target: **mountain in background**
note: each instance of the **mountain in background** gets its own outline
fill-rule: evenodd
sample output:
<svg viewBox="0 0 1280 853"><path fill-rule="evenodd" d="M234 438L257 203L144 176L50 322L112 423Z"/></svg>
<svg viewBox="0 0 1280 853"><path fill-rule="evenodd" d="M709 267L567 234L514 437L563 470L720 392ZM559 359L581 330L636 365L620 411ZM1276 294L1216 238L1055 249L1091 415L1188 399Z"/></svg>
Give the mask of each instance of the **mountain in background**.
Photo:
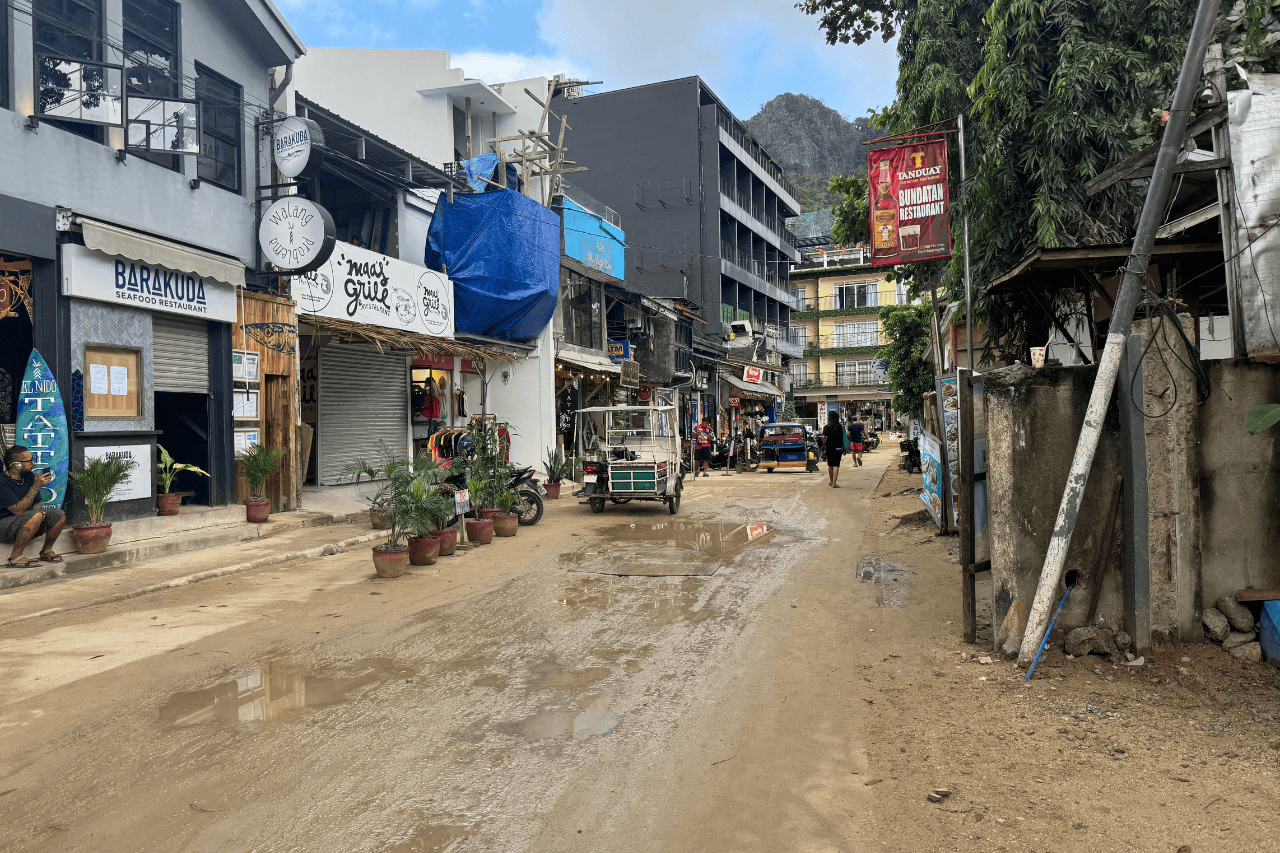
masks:
<svg viewBox="0 0 1280 853"><path fill-rule="evenodd" d="M744 122L750 134L778 162L797 189L797 196L804 212L828 209L836 202L827 191L829 176L863 174L866 168L867 148L861 143L883 137L884 132L870 127L869 119L864 117L850 121L817 99L803 94L786 93L777 96L764 105L758 114Z"/></svg>

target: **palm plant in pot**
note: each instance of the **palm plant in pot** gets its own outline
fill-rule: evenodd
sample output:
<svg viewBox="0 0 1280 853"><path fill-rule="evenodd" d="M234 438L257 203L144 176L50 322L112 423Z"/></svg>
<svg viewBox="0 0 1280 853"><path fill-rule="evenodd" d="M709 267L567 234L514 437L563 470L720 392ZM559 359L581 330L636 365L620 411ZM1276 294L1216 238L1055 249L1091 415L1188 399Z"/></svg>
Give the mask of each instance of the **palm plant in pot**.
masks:
<svg viewBox="0 0 1280 853"><path fill-rule="evenodd" d="M489 544L493 537L493 528L492 511L488 517L484 514L486 510L493 509L490 496L492 480L473 478L467 480L467 487L472 502L476 508L476 518L465 520L466 534L469 542L480 545Z"/></svg>
<svg viewBox="0 0 1280 853"><path fill-rule="evenodd" d="M497 511L492 518L494 535L505 537L514 537L517 533L519 521L519 515L512 511L516 498L515 494L508 489L501 489L492 497Z"/></svg>
<svg viewBox="0 0 1280 853"><path fill-rule="evenodd" d="M543 466L548 479L544 485L548 499L558 499L560 495L561 484L567 473L567 462L559 447L547 450L547 459Z"/></svg>
<svg viewBox="0 0 1280 853"><path fill-rule="evenodd" d="M413 466L415 481L411 488L413 500L412 512L407 522L410 532L408 543L410 564L415 565L432 565L440 554L444 543L434 535L435 529L441 527L452 515L454 508L453 496L444 494L436 485L439 477L439 468L430 457L422 456L415 460ZM456 531L452 531L454 535L453 543L456 549Z"/></svg>
<svg viewBox="0 0 1280 853"><path fill-rule="evenodd" d="M262 495L266 481L276 470L283 451L269 450L261 444L255 444L238 456L250 485L250 496L245 502L247 522L257 523L266 522L269 516L271 503L270 499Z"/></svg>
<svg viewBox="0 0 1280 853"><path fill-rule="evenodd" d="M410 548L408 535L417 523L420 503L425 500L429 486L427 480L416 470L412 461L402 459L389 462L384 469L388 481L382 492L389 534L387 542L373 547L373 560L377 576L385 578L393 578L401 576L410 561Z"/></svg>
<svg viewBox="0 0 1280 853"><path fill-rule="evenodd" d="M107 456L102 458L89 458L68 475L69 483L84 500L88 511L88 524L73 526L73 536L80 554L93 554L105 552L110 540L113 525L104 520L105 506L114 490L125 483L138 463L130 458L118 456Z"/></svg>
<svg viewBox="0 0 1280 853"><path fill-rule="evenodd" d="M389 481L391 472L396 465L404 460L395 454L384 441L379 441L379 458L375 464L360 457L343 467L341 474L342 479L351 479L357 487L365 478L371 482L379 480ZM387 507L390 497L389 485L385 485L368 497L370 520L373 529L388 529Z"/></svg>
<svg viewBox="0 0 1280 853"><path fill-rule="evenodd" d="M185 472L196 475L208 477L208 473L194 465L186 463L177 463L165 448L161 445L157 445L160 455L160 463L158 467L158 476L160 491L157 496L158 516L170 516L178 514L182 498L180 494L170 493L170 489L174 480L178 474Z"/></svg>

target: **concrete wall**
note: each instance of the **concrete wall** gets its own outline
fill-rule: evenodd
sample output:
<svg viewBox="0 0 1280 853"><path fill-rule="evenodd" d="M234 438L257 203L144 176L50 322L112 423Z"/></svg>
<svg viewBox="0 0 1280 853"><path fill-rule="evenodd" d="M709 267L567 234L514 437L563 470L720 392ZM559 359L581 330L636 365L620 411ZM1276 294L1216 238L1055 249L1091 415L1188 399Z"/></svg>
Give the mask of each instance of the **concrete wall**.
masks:
<svg viewBox="0 0 1280 853"><path fill-rule="evenodd" d="M241 147L242 191L237 194L206 183L194 191L187 184L195 175L195 157L182 157L182 172L175 172L136 157L117 163L114 150L124 147L122 129L108 130L108 144L99 144L43 122L35 132L22 126L34 109L31 17L20 15L11 17L13 89L13 110L0 110L0 193L38 203L61 206L236 256L250 265L254 260L254 214L249 200L254 177L251 104L265 104L269 97L267 61L248 44L244 33L228 24L223 15L204 0L182 3L181 30L181 64L183 75L194 78L197 62L243 87L245 128ZM122 19L121 0L110 0L104 5L109 29ZM194 97L189 82L184 97Z"/></svg>
<svg viewBox="0 0 1280 853"><path fill-rule="evenodd" d="M1094 367L1050 368L1035 371L1021 365L984 373L984 403L987 411L989 523L992 571L994 645L998 650L1010 636L1021 637L1040 574L1096 373ZM1066 569L1079 571L1081 578L1059 620L1059 627L1073 628L1083 624L1092 592L1092 574L1104 530L1116 473L1120 470L1118 410L1113 400L1104 424L1102 436L1086 489L1077 527L1066 557ZM1099 612L1113 626L1121 625L1122 588L1119 567L1113 560L1104 574ZM1060 583L1057 597L1065 590Z"/></svg>
<svg viewBox="0 0 1280 853"><path fill-rule="evenodd" d="M490 368L489 397L488 410L512 425L512 462L519 465L532 465L540 472L547 448L554 447L556 442L555 426L554 375L555 353L550 322L538 337L535 351L511 365L495 365ZM503 372L508 372L507 380L503 379Z"/></svg>
<svg viewBox="0 0 1280 853"><path fill-rule="evenodd" d="M1200 606L1209 607L1222 594L1244 588L1280 588L1280 427L1251 437L1244 428L1246 414L1256 404L1280 402L1280 365L1229 360L1207 363L1213 393L1200 411L1198 436L1200 443L1200 505L1203 516L1201 543L1202 572Z"/></svg>

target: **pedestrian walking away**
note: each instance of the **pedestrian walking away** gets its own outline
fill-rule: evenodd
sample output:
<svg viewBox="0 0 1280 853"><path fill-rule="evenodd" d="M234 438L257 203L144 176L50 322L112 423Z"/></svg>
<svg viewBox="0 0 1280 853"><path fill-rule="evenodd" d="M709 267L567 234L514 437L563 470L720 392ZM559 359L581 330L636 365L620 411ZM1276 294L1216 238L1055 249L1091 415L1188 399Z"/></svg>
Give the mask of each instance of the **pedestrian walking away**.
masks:
<svg viewBox="0 0 1280 853"><path fill-rule="evenodd" d="M829 477L829 485L834 488L840 488L837 482L838 478L840 463L844 450L845 435L843 426L839 422L837 413L833 412L829 414L829 423L823 428L823 434Z"/></svg>
<svg viewBox="0 0 1280 853"><path fill-rule="evenodd" d="M709 477L712 431L709 418L704 418L701 423L694 427L694 477L701 470L703 477Z"/></svg>
<svg viewBox="0 0 1280 853"><path fill-rule="evenodd" d="M861 421L854 421L849 428L849 436L854 463L859 466L863 465L862 455L865 441L865 428Z"/></svg>
<svg viewBox="0 0 1280 853"><path fill-rule="evenodd" d="M61 510L53 507L45 508L40 499L40 490L55 478L47 468L36 473L33 456L28 448L14 444L4 455L5 475L0 477L0 542L13 543L7 566L13 568L28 568L40 565L38 560L25 558L24 549L38 535L46 535L38 559L45 562L62 562L63 558L52 550L65 525L65 516Z"/></svg>

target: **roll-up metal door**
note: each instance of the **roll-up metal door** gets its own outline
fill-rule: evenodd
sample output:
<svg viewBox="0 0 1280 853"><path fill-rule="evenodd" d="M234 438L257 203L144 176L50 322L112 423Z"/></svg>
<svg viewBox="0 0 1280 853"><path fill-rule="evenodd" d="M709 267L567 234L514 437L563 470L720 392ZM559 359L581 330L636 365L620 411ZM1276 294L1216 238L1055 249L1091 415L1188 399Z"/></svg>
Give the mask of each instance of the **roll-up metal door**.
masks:
<svg viewBox="0 0 1280 853"><path fill-rule="evenodd" d="M362 457L376 466L381 453L380 440L393 453L404 456L408 447L408 358L403 354L381 353L376 350L330 343L321 348L319 354L318 397L318 476L320 485L331 485L345 481L341 473L344 466Z"/></svg>
<svg viewBox="0 0 1280 853"><path fill-rule="evenodd" d="M163 314L152 314L153 338L153 387L155 391L190 393L209 393L209 354L207 321Z"/></svg>

